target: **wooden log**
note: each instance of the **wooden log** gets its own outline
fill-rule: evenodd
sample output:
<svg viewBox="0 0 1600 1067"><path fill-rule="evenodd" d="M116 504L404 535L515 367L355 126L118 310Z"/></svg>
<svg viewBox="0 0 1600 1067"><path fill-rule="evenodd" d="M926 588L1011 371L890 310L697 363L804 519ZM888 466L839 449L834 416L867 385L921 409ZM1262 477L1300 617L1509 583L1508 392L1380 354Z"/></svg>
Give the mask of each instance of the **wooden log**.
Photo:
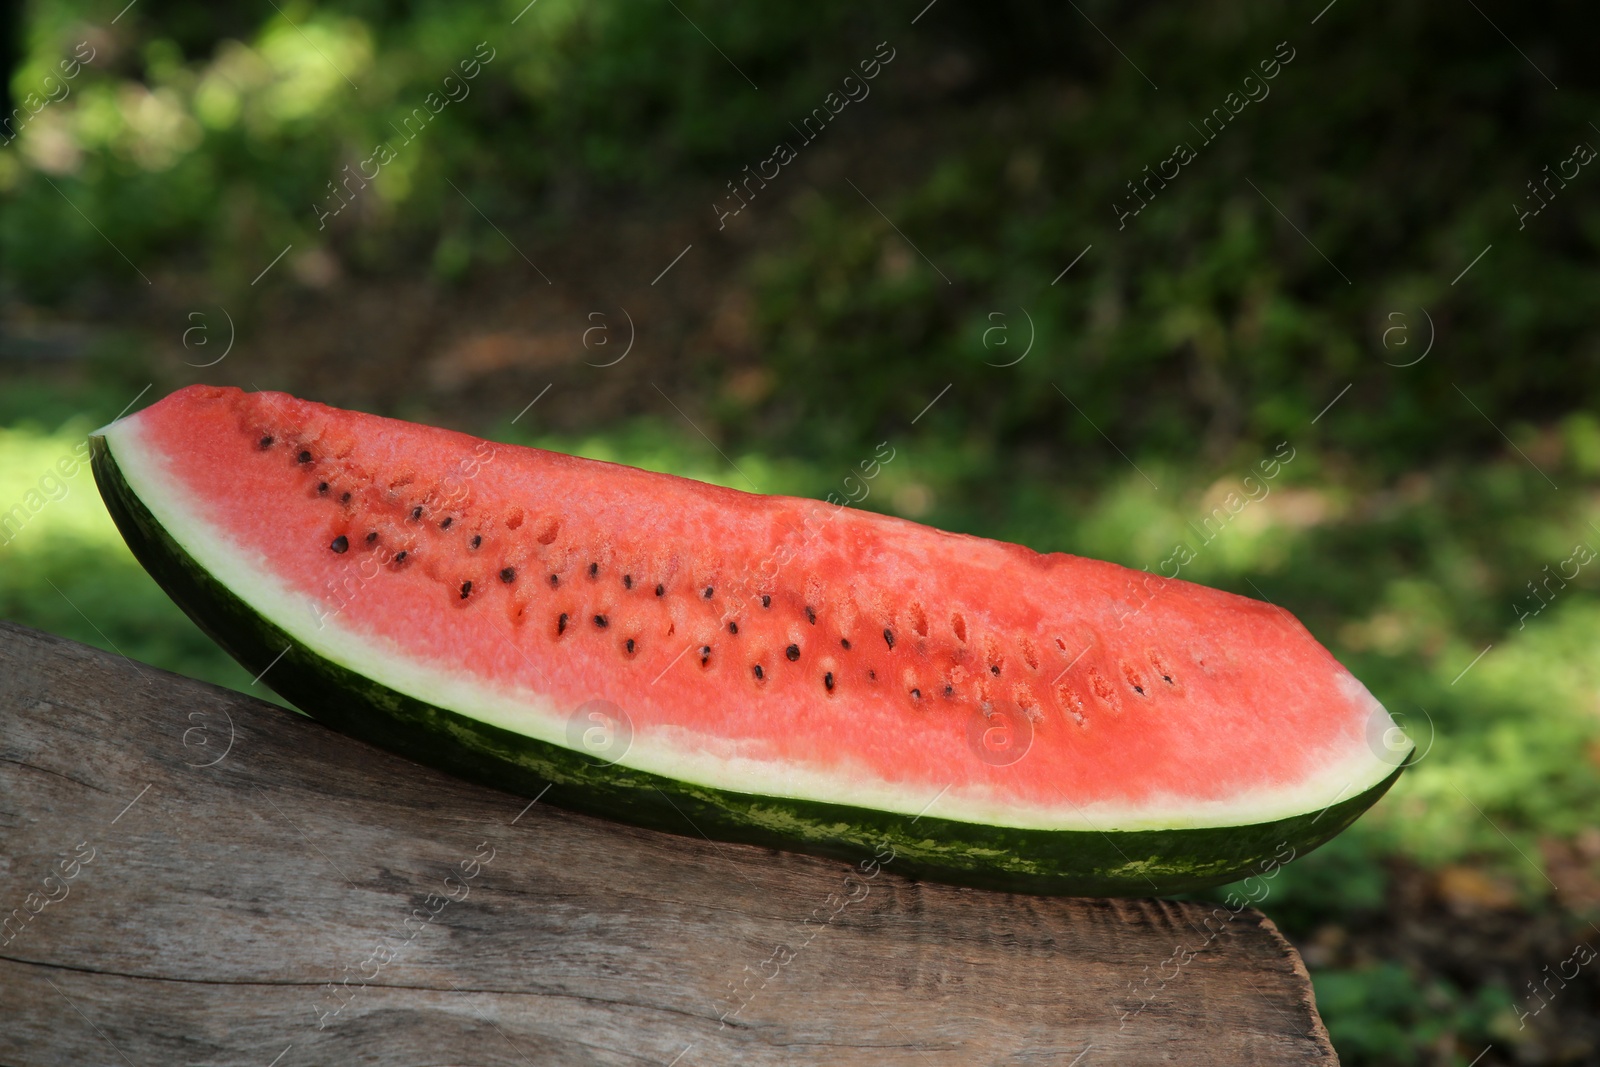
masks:
<svg viewBox="0 0 1600 1067"><path fill-rule="evenodd" d="M328 1063L536 1065L881 1064L1337 1064L1298 954L1260 912L1169 901L1037 898L918 883L871 864L855 866L797 855L629 828L454 779L334 733L286 709L6 622L0 629L0 1063L196 1063L284 1067Z"/></svg>

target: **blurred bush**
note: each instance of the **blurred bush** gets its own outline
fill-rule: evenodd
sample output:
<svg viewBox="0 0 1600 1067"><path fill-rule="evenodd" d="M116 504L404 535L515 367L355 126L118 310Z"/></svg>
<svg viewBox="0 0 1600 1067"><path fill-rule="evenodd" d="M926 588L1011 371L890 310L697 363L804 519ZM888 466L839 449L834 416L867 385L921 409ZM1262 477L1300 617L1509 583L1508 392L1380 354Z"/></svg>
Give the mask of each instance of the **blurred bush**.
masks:
<svg viewBox="0 0 1600 1067"><path fill-rule="evenodd" d="M286 244L329 247L354 270L383 273L427 261L446 276L510 254L451 184L498 223L557 233L588 224L607 204L671 180L709 204L883 40L898 54L851 118L870 134L917 122L945 129L934 163L914 174L891 155L861 159L857 182L939 268L930 271L877 212L845 187L793 200L794 234L750 267L760 351L783 385L781 401L725 412L729 432L767 441L861 439L908 408L907 383L956 385L931 419L948 433L971 428L1004 445L1037 440L1107 459L1106 436L1146 452L1221 458L1235 442L1297 436L1346 383L1357 387L1328 418L1342 444L1387 474L1468 444L1489 450L1542 414L1595 404L1600 386L1600 329L1592 315L1600 209L1584 169L1541 216L1519 221L1517 205L1584 140L1596 145L1594 75L1576 51L1600 26L1595 10L1562 11L1558 36L1534 7L1501 14L1502 28L1537 54L1537 68L1482 20L1414 1L1374 14L1338 4L1315 25L1281 7L1090 5L1086 12L1138 65L1109 48L1076 10L1020 1L975 12L952 5L911 30L902 18L828 0L791 9L542 0L511 23L521 5L290 4L256 18L191 2L146 0L109 27L84 3L37 5L12 94L25 97L83 40L96 56L0 157L5 280L30 301L59 297L87 276L130 281L128 263L175 256L240 289ZM1198 126L1276 55L1294 57L1222 131ZM1043 348L1002 380L993 367L1021 349L1019 308L1029 309ZM1183 142L1198 155L1171 180L1131 189ZM407 116L454 91L465 95L407 144ZM993 312L1007 313L1012 349L983 348ZM395 155L369 184L354 176L385 142ZM1426 343L1422 308L1437 329L1433 357L1397 373ZM1091 418L1067 418L1052 382ZM1566 84L1555 92L1538 71L1549 68ZM1049 281L1092 244L1065 280ZM351 202L320 229L321 211Z"/></svg>

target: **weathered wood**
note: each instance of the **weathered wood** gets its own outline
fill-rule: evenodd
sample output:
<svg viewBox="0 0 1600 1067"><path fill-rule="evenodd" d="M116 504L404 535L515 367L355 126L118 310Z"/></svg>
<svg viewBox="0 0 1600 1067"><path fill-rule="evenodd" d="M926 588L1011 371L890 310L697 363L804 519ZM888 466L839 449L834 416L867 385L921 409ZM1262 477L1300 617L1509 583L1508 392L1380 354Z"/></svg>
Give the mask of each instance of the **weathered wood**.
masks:
<svg viewBox="0 0 1600 1067"><path fill-rule="evenodd" d="M294 1066L323 1063L469 1064L977 1064L1336 1064L1298 955L1261 913L1170 902L1031 898L917 883L882 870L623 827L453 779L338 735L285 709L8 623L0 629L0 1063L186 1063Z"/></svg>

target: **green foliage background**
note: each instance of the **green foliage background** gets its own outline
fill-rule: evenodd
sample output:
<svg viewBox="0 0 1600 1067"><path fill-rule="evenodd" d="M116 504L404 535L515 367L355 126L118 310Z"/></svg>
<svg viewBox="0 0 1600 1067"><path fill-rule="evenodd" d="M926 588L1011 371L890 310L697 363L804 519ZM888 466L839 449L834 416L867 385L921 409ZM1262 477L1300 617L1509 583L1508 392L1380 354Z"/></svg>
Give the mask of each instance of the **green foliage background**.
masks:
<svg viewBox="0 0 1600 1067"><path fill-rule="evenodd" d="M1432 749L1383 804L1335 844L1285 870L1263 907L1308 949L1323 1011L1346 1064L1459 1064L1597 1062L1593 983L1521 1029L1526 984L1599 913L1600 765L1600 568L1533 592L1579 545L1600 546L1599 173L1587 166L1526 221L1530 183L1600 137L1592 48L1600 18L1587 8L1284 4L937 4L870 8L827 0L800 6L557 0L502 4L287 3L270 11L147 0L122 14L79 2L28 5L10 92L24 103L82 40L97 57L0 152L0 290L9 320L0 368L0 509L23 502L28 521L0 546L0 614L186 673L249 689L249 680L167 602L122 549L85 472L45 491L40 477L149 382L142 401L203 377L175 346L184 307L227 305L245 329L269 336L314 285L289 269L251 283L285 244L331 257L344 280L377 289L420 281L463 307L507 279L540 293L521 248L577 251L597 232L626 247L644 218L672 231L614 268L635 291L691 239L721 270L679 292L685 324L585 399L581 313L573 316L569 399L531 419L439 391L377 351L337 374L284 363L222 364L210 379L284 388L485 433L771 492L825 495L881 439L901 450L864 503L944 526L1154 569L1182 541L1200 548L1183 577L1271 600L1296 613ZM883 40L897 51L872 90L747 209L758 222L724 235L710 206ZM366 158L480 41L495 50L463 101L452 104L323 230L314 211L343 167ZM1550 934L1514 958L1446 959L1393 933L1406 908L1461 930L1516 915ZM1271 493L1206 543L1196 525L1283 441L1296 451ZM1193 127L1285 41L1295 58L1210 144ZM1123 227L1112 205L1181 141L1199 155ZM691 325L716 313L724 289L745 301L744 340L724 346ZM512 367L483 390L532 396L545 378ZM60 324L93 326L64 356L40 339ZM660 380L696 414L695 429L661 401Z"/></svg>

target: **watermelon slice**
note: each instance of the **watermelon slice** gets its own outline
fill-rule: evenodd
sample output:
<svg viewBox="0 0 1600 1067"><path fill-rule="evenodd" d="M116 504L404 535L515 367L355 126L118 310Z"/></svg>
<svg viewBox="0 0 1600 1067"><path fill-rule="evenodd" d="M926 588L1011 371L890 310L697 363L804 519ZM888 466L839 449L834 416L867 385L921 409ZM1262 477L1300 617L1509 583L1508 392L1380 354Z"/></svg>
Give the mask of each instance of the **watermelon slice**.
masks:
<svg viewBox="0 0 1600 1067"><path fill-rule="evenodd" d="M1221 884L1317 846L1347 826L1395 781L1411 749L1380 704L1285 611L1231 594L1069 555L1048 554L807 499L762 496L315 404L282 394L191 386L93 435L93 466L104 499L135 555L194 620L268 685L325 723L432 765L571 807L656 828L858 859L892 854L897 871L970 884L1050 893L1151 895Z"/></svg>

